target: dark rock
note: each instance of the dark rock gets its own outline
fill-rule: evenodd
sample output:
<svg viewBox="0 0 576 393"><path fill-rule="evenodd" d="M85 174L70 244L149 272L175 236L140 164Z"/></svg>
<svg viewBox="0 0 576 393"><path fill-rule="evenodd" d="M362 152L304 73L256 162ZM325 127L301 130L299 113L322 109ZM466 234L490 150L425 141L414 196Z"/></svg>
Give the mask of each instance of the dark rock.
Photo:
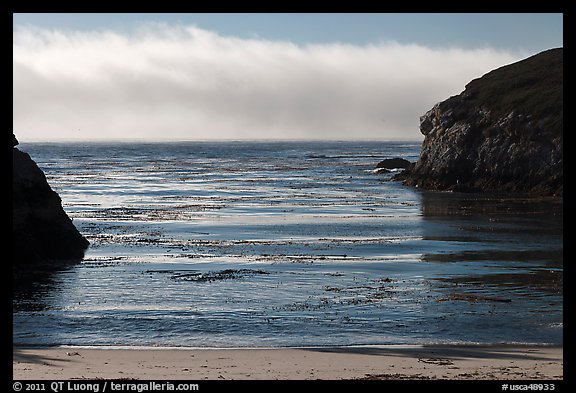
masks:
<svg viewBox="0 0 576 393"><path fill-rule="evenodd" d="M21 151L13 146L13 214L12 218L13 232L13 260L15 266L33 263L44 262L80 260L84 255L89 243L78 231L63 209L59 195L51 189L44 174L28 154ZM14 146L18 142L14 136Z"/></svg>
<svg viewBox="0 0 576 393"><path fill-rule="evenodd" d="M411 163L407 160L400 158L388 158L390 159L385 159L378 163L377 168L392 169L403 169L407 168L410 164Z"/></svg>
<svg viewBox="0 0 576 393"><path fill-rule="evenodd" d="M462 93L437 104L420 119L420 128L425 137L419 159L414 165L395 176L394 180L403 180L405 184L430 189L470 192L509 192L543 196L563 196L563 48L546 51L526 59L498 69L470 82Z"/></svg>

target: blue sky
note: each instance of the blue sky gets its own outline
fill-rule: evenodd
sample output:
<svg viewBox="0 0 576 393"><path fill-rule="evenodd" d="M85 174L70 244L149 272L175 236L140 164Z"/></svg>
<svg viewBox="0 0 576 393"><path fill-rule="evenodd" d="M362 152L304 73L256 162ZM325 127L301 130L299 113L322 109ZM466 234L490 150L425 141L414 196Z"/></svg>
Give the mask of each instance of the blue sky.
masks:
<svg viewBox="0 0 576 393"><path fill-rule="evenodd" d="M87 139L307 139L421 139L417 119L437 102L462 91L467 82L495 68L551 48L563 46L563 14L519 14L13 14L13 43L14 121L16 134L24 140Z"/></svg>
<svg viewBox="0 0 576 393"><path fill-rule="evenodd" d="M559 13L354 13L273 13L251 14L209 13L185 14L181 13L131 14L78 13L60 14L29 14L13 14L14 27L28 24L40 27L92 30L97 29L111 29L128 31L146 22L164 22L170 24L193 24L203 29L214 31L220 34L247 38L260 37L264 39L290 41L300 44L313 43L339 42L361 45L391 40L403 43L414 43L430 46L456 46L465 48L486 47L536 51L563 46L563 15Z"/></svg>

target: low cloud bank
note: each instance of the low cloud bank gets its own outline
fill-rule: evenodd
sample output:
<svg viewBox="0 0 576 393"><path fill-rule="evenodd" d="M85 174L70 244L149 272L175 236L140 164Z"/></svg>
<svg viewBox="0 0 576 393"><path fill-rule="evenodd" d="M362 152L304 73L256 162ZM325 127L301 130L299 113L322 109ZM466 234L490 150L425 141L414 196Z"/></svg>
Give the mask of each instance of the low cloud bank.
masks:
<svg viewBox="0 0 576 393"><path fill-rule="evenodd" d="M292 43L224 36L192 26L170 26L162 24L150 24L132 32L50 30L28 27L15 30L13 40L13 111L14 129L21 140L52 140L69 139L92 140L119 139L180 140L229 139L420 139L419 117L437 102L462 91L465 84L493 69L531 55L491 49L432 48L388 42L365 46L336 43L300 46Z"/></svg>

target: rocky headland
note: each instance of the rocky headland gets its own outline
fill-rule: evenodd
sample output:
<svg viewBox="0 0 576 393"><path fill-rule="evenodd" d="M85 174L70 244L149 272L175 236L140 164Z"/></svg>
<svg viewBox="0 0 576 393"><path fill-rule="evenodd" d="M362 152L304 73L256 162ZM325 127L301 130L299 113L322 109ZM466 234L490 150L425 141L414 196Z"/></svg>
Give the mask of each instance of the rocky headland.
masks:
<svg viewBox="0 0 576 393"><path fill-rule="evenodd" d="M13 136L13 213L12 217L13 233L13 266L20 266L33 264L72 261L80 260L84 255L89 243L79 232L63 209L59 195L51 189L44 174L28 154L16 148L18 141Z"/></svg>
<svg viewBox="0 0 576 393"><path fill-rule="evenodd" d="M470 192L494 192L519 193L534 196L563 196L563 48L558 48L545 51L518 62L494 70L468 83L462 93L437 104L420 118L420 130L425 137L419 159L394 178L408 185L428 189Z"/></svg>

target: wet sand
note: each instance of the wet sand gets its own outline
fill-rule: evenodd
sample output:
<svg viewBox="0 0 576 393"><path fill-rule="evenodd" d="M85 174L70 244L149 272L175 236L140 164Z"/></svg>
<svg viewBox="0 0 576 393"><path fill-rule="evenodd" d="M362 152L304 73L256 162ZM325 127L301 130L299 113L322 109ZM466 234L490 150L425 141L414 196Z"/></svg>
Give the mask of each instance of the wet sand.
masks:
<svg viewBox="0 0 576 393"><path fill-rule="evenodd" d="M359 347L260 349L89 349L80 348L13 349L13 379L20 380L31 379L35 380L100 379L197 380L308 380L379 379L395 380L414 379L483 380L557 380L563 378L563 348L542 346L384 346L380 347Z"/></svg>

